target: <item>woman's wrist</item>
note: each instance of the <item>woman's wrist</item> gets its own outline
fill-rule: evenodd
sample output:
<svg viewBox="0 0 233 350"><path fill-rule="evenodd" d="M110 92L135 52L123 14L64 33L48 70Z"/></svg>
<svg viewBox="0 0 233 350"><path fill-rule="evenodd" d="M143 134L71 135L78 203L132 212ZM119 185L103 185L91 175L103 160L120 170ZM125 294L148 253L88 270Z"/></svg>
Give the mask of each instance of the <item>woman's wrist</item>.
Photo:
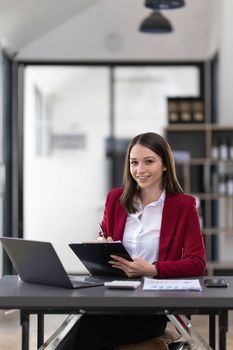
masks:
<svg viewBox="0 0 233 350"><path fill-rule="evenodd" d="M158 276L157 267L156 269L156 264L148 264L147 274L145 274L149 277L154 277Z"/></svg>

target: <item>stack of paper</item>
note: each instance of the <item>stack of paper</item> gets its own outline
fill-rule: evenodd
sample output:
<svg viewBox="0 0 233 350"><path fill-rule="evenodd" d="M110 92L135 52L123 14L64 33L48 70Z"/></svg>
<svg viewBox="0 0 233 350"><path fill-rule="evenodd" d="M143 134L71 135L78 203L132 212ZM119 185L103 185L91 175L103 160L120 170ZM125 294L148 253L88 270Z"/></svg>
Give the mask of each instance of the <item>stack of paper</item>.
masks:
<svg viewBox="0 0 233 350"><path fill-rule="evenodd" d="M202 291L202 287L198 279L154 279L145 277L144 279L143 290L157 290L176 291Z"/></svg>

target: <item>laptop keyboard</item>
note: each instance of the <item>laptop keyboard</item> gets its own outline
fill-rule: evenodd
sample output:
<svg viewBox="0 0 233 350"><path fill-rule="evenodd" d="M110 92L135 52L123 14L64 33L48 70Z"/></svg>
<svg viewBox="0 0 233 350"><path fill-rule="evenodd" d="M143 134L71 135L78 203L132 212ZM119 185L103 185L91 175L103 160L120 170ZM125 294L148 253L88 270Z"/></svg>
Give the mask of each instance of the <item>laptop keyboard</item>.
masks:
<svg viewBox="0 0 233 350"><path fill-rule="evenodd" d="M69 275L70 280L74 288L82 287L98 286L103 286L105 282L110 282L114 280L118 280L122 281L122 277L106 276L87 276L73 275ZM127 277L125 280L129 281L128 280Z"/></svg>
<svg viewBox="0 0 233 350"><path fill-rule="evenodd" d="M94 285L98 286L99 285L104 285L104 280L103 280L96 278L88 276L69 276L72 284L75 287L82 287Z"/></svg>

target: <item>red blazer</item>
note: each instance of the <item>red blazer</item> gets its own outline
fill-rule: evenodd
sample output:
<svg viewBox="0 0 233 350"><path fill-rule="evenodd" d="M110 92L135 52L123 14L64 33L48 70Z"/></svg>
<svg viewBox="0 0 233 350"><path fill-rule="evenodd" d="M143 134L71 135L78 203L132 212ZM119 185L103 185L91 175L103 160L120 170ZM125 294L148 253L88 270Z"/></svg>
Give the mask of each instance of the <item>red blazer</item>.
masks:
<svg viewBox="0 0 233 350"><path fill-rule="evenodd" d="M206 259L205 249L202 232L201 233L195 198L189 195L181 194L172 195L167 194L165 200L162 216L158 260L159 261L155 262L159 277L164 278L184 276L188 277L195 276L200 276L205 273ZM122 240L127 217L127 213L120 203L120 196L123 190L122 188L117 188L110 191L107 196L102 224L107 236L111 236L115 240Z"/></svg>

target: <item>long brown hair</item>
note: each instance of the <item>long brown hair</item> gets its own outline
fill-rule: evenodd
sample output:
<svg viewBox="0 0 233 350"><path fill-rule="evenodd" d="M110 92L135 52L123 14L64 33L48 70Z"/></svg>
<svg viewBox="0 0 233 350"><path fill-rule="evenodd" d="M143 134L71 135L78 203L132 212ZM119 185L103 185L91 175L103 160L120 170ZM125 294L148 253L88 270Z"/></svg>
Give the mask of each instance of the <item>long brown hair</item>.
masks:
<svg viewBox="0 0 233 350"><path fill-rule="evenodd" d="M155 153L159 155L162 160L163 165L166 170L163 173L162 184L162 188L166 190L167 193L171 194L184 193L177 179L175 167L175 163L170 146L164 138L158 134L151 132L140 134L132 139L129 144L126 152L124 170L123 177L123 181L124 189L120 199L122 206L126 209L128 213L132 213L137 212L133 204L133 200L136 194L139 194L139 189L137 183L132 176L130 172L130 154L131 150L134 145L139 144L149 149Z"/></svg>

